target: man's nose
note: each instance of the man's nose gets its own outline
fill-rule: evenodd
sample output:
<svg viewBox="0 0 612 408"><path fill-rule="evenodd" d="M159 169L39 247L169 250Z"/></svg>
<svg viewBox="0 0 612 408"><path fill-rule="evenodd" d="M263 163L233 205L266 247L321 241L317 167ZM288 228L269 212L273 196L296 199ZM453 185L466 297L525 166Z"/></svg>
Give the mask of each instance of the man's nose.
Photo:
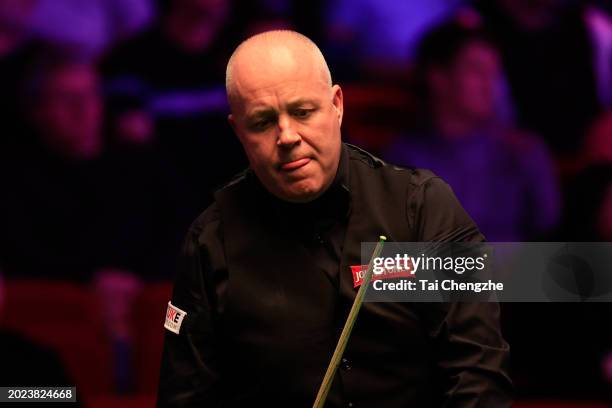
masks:
<svg viewBox="0 0 612 408"><path fill-rule="evenodd" d="M294 127L290 118L281 116L279 119L278 124L278 137L277 144L278 146L289 147L300 142L301 138Z"/></svg>

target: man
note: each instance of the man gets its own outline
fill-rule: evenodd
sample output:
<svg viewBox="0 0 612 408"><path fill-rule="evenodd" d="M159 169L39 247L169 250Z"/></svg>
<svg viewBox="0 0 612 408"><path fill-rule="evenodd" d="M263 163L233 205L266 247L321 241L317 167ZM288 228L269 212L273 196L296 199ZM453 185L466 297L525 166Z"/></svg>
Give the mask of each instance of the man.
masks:
<svg viewBox="0 0 612 408"><path fill-rule="evenodd" d="M220 186L232 175L244 167L246 162L238 142L223 121L229 111L223 88L225 63L230 52L234 31L231 27L232 2L228 0L165 0L160 3L160 19L146 31L117 46L108 56L102 65L106 93L109 98L109 120L122 139L133 140L152 139L162 148L169 163L184 181L192 195L183 201L183 211L191 220L212 202L212 192ZM202 162L199 152L213 150L218 153ZM172 61L172 64L160 64L160 61Z"/></svg>
<svg viewBox="0 0 612 408"><path fill-rule="evenodd" d="M96 73L91 65L44 55L32 65L37 69L28 71L24 78L23 117L27 119L27 131L20 132L18 141L10 152L2 152L0 178L7 193L0 204L0 221L3 227L0 233L0 262L8 277L34 277L47 276L57 279L87 280L97 265L100 231L104 223L100 221L104 171L101 160L103 143L103 106Z"/></svg>
<svg viewBox="0 0 612 408"><path fill-rule="evenodd" d="M19 141L10 152L1 151L0 182L5 190L0 203L0 266L10 278L61 279L93 284L99 297L105 322L116 353L116 380L118 390L130 389L130 375L126 362L131 340L129 309L140 287L140 278L151 280L164 278L159 272L167 273L179 241L174 225L174 189L169 189L171 173L145 154L128 153L107 155L105 139L104 106L98 73L93 65L45 50L24 75L23 116L27 118L28 132L19 133Z"/></svg>
<svg viewBox="0 0 612 408"><path fill-rule="evenodd" d="M252 37L237 48L228 63L226 87L232 111L229 120L248 156L251 168L215 194L215 202L192 224L165 322L167 328L157 404L166 407L209 406L311 406L356 293L349 266L360 264L360 242L376 240L382 233L392 241L479 241L484 239L445 183L429 172L395 168L358 149L341 143L340 126L343 114L343 95L340 86L332 85L329 70L318 48L308 38L291 31L272 31ZM328 406L413 407L508 407L510 382L505 369L508 349L499 332L497 305L476 304L421 304L364 303L327 400Z"/></svg>
<svg viewBox="0 0 612 408"><path fill-rule="evenodd" d="M527 241L544 237L557 223L559 212L559 195L552 161L548 149L538 138L502 123L495 108L502 68L496 47L482 29L476 15L466 13L463 17L450 20L435 27L421 41L415 66L423 105L423 114L419 123L407 130L388 148L385 158L392 162L430 169L450 184L466 210L489 240L496 242Z"/></svg>
<svg viewBox="0 0 612 408"><path fill-rule="evenodd" d="M584 141L584 135L589 125L601 114L605 97L599 100L598 89L602 72L599 68L600 36L593 28L591 14L585 11L593 8L593 3L553 0L504 0L484 1L480 0L473 3L484 18L484 27L492 35L499 47L512 98L516 109L516 117L521 126L540 135L556 157L571 164ZM610 67L609 57L603 67Z"/></svg>

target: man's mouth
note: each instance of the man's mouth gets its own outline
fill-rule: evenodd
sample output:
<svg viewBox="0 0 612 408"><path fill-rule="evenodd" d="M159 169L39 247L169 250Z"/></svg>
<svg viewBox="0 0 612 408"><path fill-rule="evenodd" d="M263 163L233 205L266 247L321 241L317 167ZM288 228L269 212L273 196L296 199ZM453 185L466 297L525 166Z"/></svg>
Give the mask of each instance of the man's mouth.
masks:
<svg viewBox="0 0 612 408"><path fill-rule="evenodd" d="M311 160L312 159L305 157L307 158L303 158L288 162L282 163L280 167L282 171L293 171L298 169L308 164Z"/></svg>

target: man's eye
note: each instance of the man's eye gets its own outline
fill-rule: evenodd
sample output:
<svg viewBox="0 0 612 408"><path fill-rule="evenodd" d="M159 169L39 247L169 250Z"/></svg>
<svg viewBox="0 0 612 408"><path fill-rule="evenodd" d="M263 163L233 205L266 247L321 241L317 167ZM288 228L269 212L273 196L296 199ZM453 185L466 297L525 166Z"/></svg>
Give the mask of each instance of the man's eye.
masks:
<svg viewBox="0 0 612 408"><path fill-rule="evenodd" d="M254 122L250 127L252 127L250 128L256 131L260 131L264 130L270 125L271 121L269 120L262 120Z"/></svg>
<svg viewBox="0 0 612 408"><path fill-rule="evenodd" d="M296 109L293 113L294 116L298 118L305 118L309 116L312 112L312 109Z"/></svg>

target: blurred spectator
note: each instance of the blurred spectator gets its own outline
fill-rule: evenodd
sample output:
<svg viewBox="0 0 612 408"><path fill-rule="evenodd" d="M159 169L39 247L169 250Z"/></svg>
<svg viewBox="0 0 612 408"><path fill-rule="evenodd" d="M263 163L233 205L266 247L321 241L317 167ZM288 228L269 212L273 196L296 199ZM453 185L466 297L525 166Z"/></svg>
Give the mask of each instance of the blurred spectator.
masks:
<svg viewBox="0 0 612 408"><path fill-rule="evenodd" d="M430 169L449 183L464 206L490 241L518 241L537 237L555 225L558 216L559 198L552 163L545 147L535 138L500 125L495 116L496 89L500 79L501 67L496 48L479 26L477 16L468 13L458 20L446 23L432 30L424 39L419 49L417 71L424 103L423 122L416 130L410 131L389 148L387 159L392 162Z"/></svg>
<svg viewBox="0 0 612 408"><path fill-rule="evenodd" d="M600 103L607 108L612 108L612 19L609 14L594 6L590 6L585 9L584 15L586 24L590 32L593 51L593 59L598 92Z"/></svg>
<svg viewBox="0 0 612 408"><path fill-rule="evenodd" d="M172 170L160 159L154 149L143 143L138 148L105 150L103 104L98 75L93 65L47 55L27 77L24 104L31 132L21 135L22 142L10 155L5 152L2 162L2 181L6 189L0 213L3 227L0 233L1 262L7 273L13 276L41 276L88 281L94 272L102 268L118 268L131 271L146 279L157 279L171 276L182 230L184 226L177 208L181 197L177 182L172 177Z"/></svg>
<svg viewBox="0 0 612 408"><path fill-rule="evenodd" d="M246 164L242 150L232 134L226 120L228 109L224 91L224 77L229 45L236 41L229 23L232 10L230 0L176 0L162 2L160 20L149 30L121 45L111 52L103 66L114 128L120 132L119 137L125 139L152 138L154 132L162 149L186 181L192 196L182 203L193 217L211 201L211 192Z"/></svg>
<svg viewBox="0 0 612 408"><path fill-rule="evenodd" d="M160 157L151 140L145 139L124 140L115 138L105 141L104 108L98 73L93 65L46 53L26 79L24 105L31 128L13 156L6 156L2 164L2 181L6 188L0 211L1 224L0 237L1 264L12 277L40 277L88 282L92 279L100 301L109 336L114 344L117 391L128 392L131 388L131 334L129 330L129 310L143 280L167 279L172 275L180 238L185 226L178 209L181 195L171 169Z"/></svg>
<svg viewBox="0 0 612 408"><path fill-rule="evenodd" d="M97 256L100 206L102 195L101 189L102 117L103 112L96 75L90 66L80 63L50 64L35 68L27 80L27 114L31 126L29 133L20 134L20 145L13 151L3 153L1 177L6 190L1 204L0 259L5 272L13 276L46 276L52 278L86 279L99 260Z"/></svg>
<svg viewBox="0 0 612 408"><path fill-rule="evenodd" d="M3 387L10 386L27 387L74 386L74 381L70 379L57 353L50 349L34 342L18 333L4 329L0 329L0 343L2 347L0 351L0 358L4 367L0 372L0 383ZM6 294L2 276L0 272L0 321L2 321L2 314ZM78 401L74 406L82 406Z"/></svg>
<svg viewBox="0 0 612 408"><path fill-rule="evenodd" d="M406 71L408 65L414 56L418 38L434 24L438 23L449 17L454 10L465 1L461 0L427 0L413 1L375 0L335 0L327 5L327 20L330 54L332 58L330 62L337 69L332 69L337 75L353 79L365 69L379 74L383 71Z"/></svg>
<svg viewBox="0 0 612 408"><path fill-rule="evenodd" d="M57 63L53 62L39 67L26 85L26 98L34 98L23 103L33 103L29 106L28 117L35 133L44 147L57 156L69 160L86 161L100 157L103 147L103 136L102 132L103 118L103 105L99 88L99 80L95 69L87 63L61 61Z"/></svg>
<svg viewBox="0 0 612 408"><path fill-rule="evenodd" d="M486 28L498 42L516 107L519 124L540 134L555 154L565 158L573 158L583 139L583 132L592 120L600 113L601 103L597 85L608 78L598 78L597 63L605 57L597 55L597 42L593 43L593 38L599 38L598 31L605 34L605 30L593 31L589 26L591 19L586 18L584 2L560 0L484 0L475 2L483 14ZM608 39L602 44L608 47Z"/></svg>

